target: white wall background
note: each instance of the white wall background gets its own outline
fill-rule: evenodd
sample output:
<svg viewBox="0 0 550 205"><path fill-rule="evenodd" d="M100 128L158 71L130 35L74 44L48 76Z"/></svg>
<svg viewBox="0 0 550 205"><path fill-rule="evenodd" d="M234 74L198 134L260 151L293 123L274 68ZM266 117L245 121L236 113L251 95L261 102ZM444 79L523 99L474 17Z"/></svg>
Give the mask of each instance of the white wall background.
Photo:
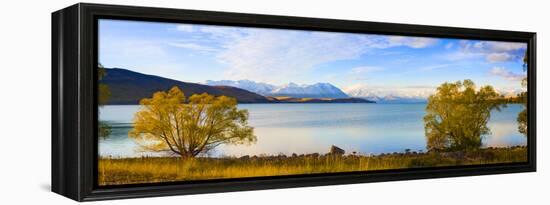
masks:
<svg viewBox="0 0 550 205"><path fill-rule="evenodd" d="M465 0L449 1L429 0L399 1L395 0L367 1L330 0L320 1L276 0L236 0L226 1L204 0L172 1L124 0L100 0L93 3L104 3L207 10L358 20L495 29L530 31L538 32L538 173L531 173L406 181L364 184L225 193L96 202L100 204L271 204L465 204L541 204L549 201L550 177L549 149L548 106L550 80L545 82L550 76L548 60L550 31L548 6L545 1L536 0L496 1ZM0 145L0 204L73 204L73 201L49 192L50 178L50 13L75 3L69 0L41 1L20 1L1 1L0 24L0 85L0 127L2 131Z"/></svg>

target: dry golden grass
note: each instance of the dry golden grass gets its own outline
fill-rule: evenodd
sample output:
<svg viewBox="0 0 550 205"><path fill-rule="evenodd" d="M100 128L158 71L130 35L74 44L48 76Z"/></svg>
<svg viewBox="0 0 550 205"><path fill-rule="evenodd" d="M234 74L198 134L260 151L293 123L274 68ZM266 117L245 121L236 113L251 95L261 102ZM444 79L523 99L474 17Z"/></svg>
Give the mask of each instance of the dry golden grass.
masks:
<svg viewBox="0 0 550 205"><path fill-rule="evenodd" d="M197 158L185 161L179 158L173 157L116 158L99 158L99 185L111 185L178 181L249 177L325 173L375 170L427 167L485 164L521 162L527 161L527 149L523 147L515 147L513 148L496 148L484 149L473 152L433 153L399 153L371 156L323 156L311 155L290 157L282 156L275 156L232 158Z"/></svg>

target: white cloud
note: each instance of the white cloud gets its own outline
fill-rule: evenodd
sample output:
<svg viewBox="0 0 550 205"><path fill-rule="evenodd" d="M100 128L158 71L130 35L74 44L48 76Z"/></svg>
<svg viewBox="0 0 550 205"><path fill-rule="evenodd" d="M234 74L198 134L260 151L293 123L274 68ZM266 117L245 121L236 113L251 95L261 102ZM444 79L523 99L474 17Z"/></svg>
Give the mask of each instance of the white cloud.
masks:
<svg viewBox="0 0 550 205"><path fill-rule="evenodd" d="M439 65L435 65L427 66L419 68L420 71L428 71L444 68L448 67L452 65L455 65L453 64L437 64Z"/></svg>
<svg viewBox="0 0 550 205"><path fill-rule="evenodd" d="M500 62L506 62L510 61L519 60L523 57L527 44L523 43L507 42L485 41L474 41L464 40L460 42L457 51L446 55L446 59L454 61L475 58L479 58L483 57L486 61L491 63Z"/></svg>
<svg viewBox="0 0 550 205"><path fill-rule="evenodd" d="M452 43L447 43L445 46L446 49L452 49L454 46L454 44Z"/></svg>
<svg viewBox="0 0 550 205"><path fill-rule="evenodd" d="M506 42L498 42L492 41L490 42L485 42L486 46L487 47L488 47L494 52L502 52L518 50L527 48L525 43Z"/></svg>
<svg viewBox="0 0 550 205"><path fill-rule="evenodd" d="M513 59L513 56L510 54L503 52L499 53L491 53L486 56L486 60L489 62L504 62L509 61Z"/></svg>
<svg viewBox="0 0 550 205"><path fill-rule="evenodd" d="M241 38L248 34L247 30L248 31L259 30L257 29L245 29L237 27L219 26L201 26L198 30L198 32L209 34L212 39L222 41L221 43L228 43Z"/></svg>
<svg viewBox="0 0 550 205"><path fill-rule="evenodd" d="M349 39L337 34L331 34L296 31L255 31L246 36L235 40L235 42L224 46L228 49L221 52L217 58L229 67L225 74L230 78L235 79L254 79L267 82L278 83L277 79L291 78L297 75L301 75L310 71L316 65L333 61L359 58L366 48L362 44L360 39Z"/></svg>
<svg viewBox="0 0 550 205"><path fill-rule="evenodd" d="M486 54L481 53L467 52L462 51L458 51L456 52L451 53L444 55L445 59L452 61L459 61L468 59L479 58L484 56Z"/></svg>
<svg viewBox="0 0 550 205"><path fill-rule="evenodd" d="M180 24L182 25L177 25L176 28L176 30L186 32L193 32L195 30L193 26L192 25L184 24Z"/></svg>
<svg viewBox="0 0 550 205"><path fill-rule="evenodd" d="M523 74L519 74L511 72L504 68L500 67L493 67L489 72L490 75L495 76L501 77L507 80L514 81L520 81L526 76Z"/></svg>
<svg viewBox="0 0 550 205"><path fill-rule="evenodd" d="M217 60L226 66L225 75L227 79L251 79L278 84L281 80L307 74L317 65L336 61L357 59L364 53L374 49L383 49L392 47L405 46L413 48L424 48L436 44L438 39L431 38L377 35L352 34L329 32L301 31L291 30L247 28L216 26L197 26L192 28L183 27L182 31L188 31L192 29L196 32L202 34L203 40L207 39L217 46L218 51L197 41L173 44L175 46L207 52L216 52Z"/></svg>
<svg viewBox="0 0 550 205"><path fill-rule="evenodd" d="M420 47L420 43L416 43L405 41L398 43L389 41L388 37L376 35L353 35L336 33L314 32L279 30L256 30L249 33L245 36L238 35L232 42L225 45L226 50L221 52L218 59L223 63L227 65L228 69L225 74L229 79L254 79L268 82L277 83L277 79L283 79L305 74L313 69L316 65L341 60L348 60L357 59L364 53L371 49L380 49L409 44L416 47ZM362 68L365 72L367 68ZM374 68L369 68L371 72Z"/></svg>
<svg viewBox="0 0 550 205"><path fill-rule="evenodd" d="M173 42L168 44L168 45L175 47L189 49L198 51L203 52L215 52L219 51L219 49L195 43L176 42Z"/></svg>
<svg viewBox="0 0 550 205"><path fill-rule="evenodd" d="M388 38L390 43L396 46L407 46L413 48L423 48L428 47L434 45L438 42L438 39L434 38L419 37L415 37L395 36L389 36Z"/></svg>

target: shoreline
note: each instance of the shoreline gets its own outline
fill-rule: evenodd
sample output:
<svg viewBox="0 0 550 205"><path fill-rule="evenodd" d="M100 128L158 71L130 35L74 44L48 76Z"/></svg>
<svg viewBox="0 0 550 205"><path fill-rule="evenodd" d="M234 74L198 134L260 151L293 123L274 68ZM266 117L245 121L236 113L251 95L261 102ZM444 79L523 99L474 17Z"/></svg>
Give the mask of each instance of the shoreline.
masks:
<svg viewBox="0 0 550 205"><path fill-rule="evenodd" d="M325 153L314 152L310 153L305 153L299 154L295 153L289 154L266 154L264 153L252 155L243 155L239 156L233 155L207 156L197 156L196 159L229 159L252 158L265 158L282 157L289 158L293 157L324 156L330 156L330 153ZM429 152L421 150L413 151L415 150L406 151L406 149L402 152L385 152L374 154L346 153L342 157L352 156L365 157L390 156L391 155L419 155L431 153ZM180 157L176 155L170 156L157 156L147 155L126 157L124 156L110 156L98 156L98 159L130 159L153 158L175 158ZM513 145L515 146L499 147L484 147L478 150L490 150L507 149L524 148L528 147L525 145ZM465 151L449 151L447 152L438 152L441 154L448 153L461 152Z"/></svg>
<svg viewBox="0 0 550 205"><path fill-rule="evenodd" d="M190 181L231 178L240 178L270 176L279 176L305 174L328 173L397 169L438 167L472 165L481 165L527 162L527 146L516 146L504 148L484 148L473 151L439 152L424 152L420 153L408 152L373 155L369 156L365 155L310 154L306 155L287 156L273 155L274 156L227 158L205 158L201 157L184 160L178 157L149 157L127 158L98 158L98 179L100 185L132 184L183 181Z"/></svg>

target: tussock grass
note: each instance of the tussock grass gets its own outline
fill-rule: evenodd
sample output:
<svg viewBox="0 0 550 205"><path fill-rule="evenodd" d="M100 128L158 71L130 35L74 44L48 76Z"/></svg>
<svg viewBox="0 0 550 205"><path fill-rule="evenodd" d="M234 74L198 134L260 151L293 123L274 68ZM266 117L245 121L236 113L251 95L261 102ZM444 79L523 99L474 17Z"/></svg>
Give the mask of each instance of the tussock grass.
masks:
<svg viewBox="0 0 550 205"><path fill-rule="evenodd" d="M512 147L510 148L488 148L467 152L425 153L396 153L371 156L345 155L346 156L323 155L314 154L295 156L273 156L230 158L197 158L185 160L175 157L113 158L100 158L98 162L99 185L108 185L165 182L214 179L288 175L320 173L326 173L360 171L428 167L464 165L473 165L502 163L527 162L527 147Z"/></svg>

